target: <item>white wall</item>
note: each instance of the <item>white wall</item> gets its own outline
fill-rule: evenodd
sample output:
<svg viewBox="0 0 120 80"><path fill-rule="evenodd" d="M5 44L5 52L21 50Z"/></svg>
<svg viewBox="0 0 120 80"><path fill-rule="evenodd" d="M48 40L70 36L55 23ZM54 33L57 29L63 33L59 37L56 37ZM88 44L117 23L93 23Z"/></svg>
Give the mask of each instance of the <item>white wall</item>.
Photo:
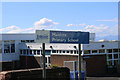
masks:
<svg viewBox="0 0 120 80"><path fill-rule="evenodd" d="M35 35L33 34L0 34L0 36L2 36L2 38L0 38L1 41L2 39L2 49L3 53L1 54L0 55L1 56L3 57L0 57L0 61L6 61L19 60L19 43L21 43L21 40L34 40L35 39ZM4 53L4 40L15 40L15 53Z"/></svg>

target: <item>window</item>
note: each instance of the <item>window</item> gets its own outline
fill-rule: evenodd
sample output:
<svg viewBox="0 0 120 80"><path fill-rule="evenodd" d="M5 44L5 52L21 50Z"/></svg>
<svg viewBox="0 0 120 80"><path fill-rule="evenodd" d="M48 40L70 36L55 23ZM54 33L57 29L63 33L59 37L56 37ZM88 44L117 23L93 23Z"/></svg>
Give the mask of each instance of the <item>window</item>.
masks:
<svg viewBox="0 0 120 80"><path fill-rule="evenodd" d="M9 41L7 40L5 41L4 42L4 53L10 53L10 48Z"/></svg>
<svg viewBox="0 0 120 80"><path fill-rule="evenodd" d="M37 55L40 55L40 50L37 50Z"/></svg>
<svg viewBox="0 0 120 80"><path fill-rule="evenodd" d="M114 65L116 66L118 64L118 60L114 60Z"/></svg>
<svg viewBox="0 0 120 80"><path fill-rule="evenodd" d="M22 50L20 50L20 54L22 54Z"/></svg>
<svg viewBox="0 0 120 80"><path fill-rule="evenodd" d="M21 40L21 42L25 42L25 40Z"/></svg>
<svg viewBox="0 0 120 80"><path fill-rule="evenodd" d="M107 49L107 53L112 53L112 49Z"/></svg>
<svg viewBox="0 0 120 80"><path fill-rule="evenodd" d="M34 54L35 56L36 54L36 50L33 50Z"/></svg>
<svg viewBox="0 0 120 80"><path fill-rule="evenodd" d="M50 62L47 63L51 63L51 57L48 57L48 61Z"/></svg>
<svg viewBox="0 0 120 80"><path fill-rule="evenodd" d="M58 49L57 52L58 54Z"/></svg>
<svg viewBox="0 0 120 80"><path fill-rule="evenodd" d="M0 41L0 53L2 53L2 41Z"/></svg>
<svg viewBox="0 0 120 80"><path fill-rule="evenodd" d="M30 50L30 54L32 55L32 50Z"/></svg>
<svg viewBox="0 0 120 80"><path fill-rule="evenodd" d="M118 54L114 54L114 59L118 59Z"/></svg>
<svg viewBox="0 0 120 80"><path fill-rule="evenodd" d="M66 52L69 53L69 51Z"/></svg>
<svg viewBox="0 0 120 80"><path fill-rule="evenodd" d="M107 64L108 66L112 66L112 61L108 61Z"/></svg>
<svg viewBox="0 0 120 80"><path fill-rule="evenodd" d="M27 44L29 41L30 40L26 40Z"/></svg>
<svg viewBox="0 0 120 80"><path fill-rule="evenodd" d="M112 59L112 54L108 54L108 59Z"/></svg>
<svg viewBox="0 0 120 80"><path fill-rule="evenodd" d="M27 48L27 56L29 54L29 50Z"/></svg>
<svg viewBox="0 0 120 80"><path fill-rule="evenodd" d="M34 40L30 40L30 42L34 42Z"/></svg>
<svg viewBox="0 0 120 80"><path fill-rule="evenodd" d="M100 49L99 52L100 53L105 53L105 50L104 49Z"/></svg>
<svg viewBox="0 0 120 80"><path fill-rule="evenodd" d="M73 54L73 51L71 49L70 53Z"/></svg>
<svg viewBox="0 0 120 80"><path fill-rule="evenodd" d="M61 53L61 50L58 52Z"/></svg>
<svg viewBox="0 0 120 80"><path fill-rule="evenodd" d="M62 52L65 53L65 51Z"/></svg>
<svg viewBox="0 0 120 80"><path fill-rule="evenodd" d="M97 53L97 50L92 50L92 53Z"/></svg>
<svg viewBox="0 0 120 80"><path fill-rule="evenodd" d="M118 49L113 49L113 53L114 53L118 52Z"/></svg>
<svg viewBox="0 0 120 80"><path fill-rule="evenodd" d="M11 53L15 53L15 40L11 40Z"/></svg>
<svg viewBox="0 0 120 80"><path fill-rule="evenodd" d="M26 50L23 50L23 54L26 54Z"/></svg>
<svg viewBox="0 0 120 80"><path fill-rule="evenodd" d="M74 50L74 54L76 54L76 50Z"/></svg>
<svg viewBox="0 0 120 80"><path fill-rule="evenodd" d="M90 50L84 50L84 54L90 54Z"/></svg>
<svg viewBox="0 0 120 80"><path fill-rule="evenodd" d="M56 50L52 50L52 53L56 53Z"/></svg>
<svg viewBox="0 0 120 80"><path fill-rule="evenodd" d="M45 57L45 63L47 63L47 57Z"/></svg>

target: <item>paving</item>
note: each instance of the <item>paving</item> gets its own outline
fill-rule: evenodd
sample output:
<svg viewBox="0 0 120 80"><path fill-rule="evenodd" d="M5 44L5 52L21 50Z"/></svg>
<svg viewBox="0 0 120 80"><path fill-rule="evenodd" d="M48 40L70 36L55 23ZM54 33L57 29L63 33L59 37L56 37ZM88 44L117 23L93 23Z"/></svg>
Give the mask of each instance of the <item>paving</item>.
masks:
<svg viewBox="0 0 120 80"><path fill-rule="evenodd" d="M87 77L87 79L85 80L120 80L120 77Z"/></svg>

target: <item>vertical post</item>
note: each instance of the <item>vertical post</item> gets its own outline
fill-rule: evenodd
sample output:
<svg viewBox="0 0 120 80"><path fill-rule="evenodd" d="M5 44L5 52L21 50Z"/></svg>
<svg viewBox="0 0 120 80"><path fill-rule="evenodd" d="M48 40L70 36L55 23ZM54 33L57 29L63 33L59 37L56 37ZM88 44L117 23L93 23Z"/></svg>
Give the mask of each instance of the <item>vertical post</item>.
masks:
<svg viewBox="0 0 120 80"><path fill-rule="evenodd" d="M45 61L45 43L42 43L42 56L43 66L43 70L42 77L43 75L43 80L46 80L46 71L45 66L46 68Z"/></svg>
<svg viewBox="0 0 120 80"><path fill-rule="evenodd" d="M77 80L81 80L81 44L78 44L78 49L79 55L78 53L79 56L78 57L79 69L79 79Z"/></svg>

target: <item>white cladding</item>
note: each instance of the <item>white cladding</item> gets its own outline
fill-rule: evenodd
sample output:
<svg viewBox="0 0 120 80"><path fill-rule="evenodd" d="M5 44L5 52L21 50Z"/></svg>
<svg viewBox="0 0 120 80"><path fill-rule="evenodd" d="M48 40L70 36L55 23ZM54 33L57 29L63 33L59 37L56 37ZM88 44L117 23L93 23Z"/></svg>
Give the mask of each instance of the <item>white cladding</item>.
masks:
<svg viewBox="0 0 120 80"><path fill-rule="evenodd" d="M0 61L8 61L19 60L19 43L21 43L21 40L34 40L35 39L35 35L33 34L0 34L0 40L2 40L2 54L0 54L1 58L0 56ZM4 53L4 41L7 40L15 40L15 53Z"/></svg>
<svg viewBox="0 0 120 80"><path fill-rule="evenodd" d="M30 48L31 49L35 49L37 50L42 48L42 44L40 43L21 43L21 40L35 40L35 35L34 33L32 34L0 34L0 40L2 40L2 47L3 53L1 54L0 55L0 61L6 61L19 60L20 50L21 49L28 49L28 45ZM81 46L81 49L84 50L89 50L104 49L109 49L118 48L118 41L94 41L95 39L95 35L93 32L91 35L90 33L90 37L91 41L90 44L85 44ZM50 46L52 46L53 50L75 50L78 49L78 45L76 44L46 44L46 49L51 50ZM7 53L4 53L4 42L6 40L15 40L15 53L9 53L11 54ZM100 47L103 45L104 45L104 47ZM75 48L74 46L76 46L76 49Z"/></svg>

